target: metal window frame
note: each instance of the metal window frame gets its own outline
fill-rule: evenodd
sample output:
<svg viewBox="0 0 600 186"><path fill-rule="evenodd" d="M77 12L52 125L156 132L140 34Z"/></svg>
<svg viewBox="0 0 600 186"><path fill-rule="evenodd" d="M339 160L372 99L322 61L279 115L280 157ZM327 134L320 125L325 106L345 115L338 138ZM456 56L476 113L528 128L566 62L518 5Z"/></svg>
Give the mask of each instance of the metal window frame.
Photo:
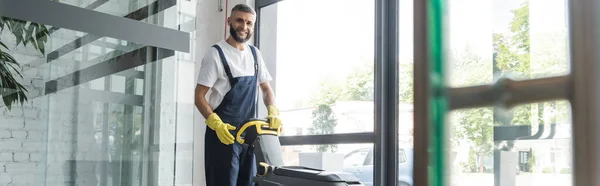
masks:
<svg viewBox="0 0 600 186"><path fill-rule="evenodd" d="M600 140L600 128L596 123L600 122L600 115L596 114L600 101L597 96L600 92L600 86L596 84L600 76L600 65L596 62L600 60L600 55L596 52L600 43L598 35L600 28L597 10L600 5L596 0L568 0L569 50L572 73L562 76L516 81L508 79L502 79L492 85L488 85L454 88L447 88L450 106L448 111L467 108L500 105L507 107L523 104L565 99L570 101L572 110L572 130L573 159L574 171L572 177L575 186L600 185L600 179L596 176L600 169L600 164L597 160L600 154L599 144ZM430 185L427 170L429 159L427 151L428 147L428 132L429 115L427 102L430 94L429 85L428 68L430 64L429 53L427 42L429 38L427 32L428 1L421 1L415 0L415 62L415 91L415 135L414 186L421 186Z"/></svg>
<svg viewBox="0 0 600 186"><path fill-rule="evenodd" d="M324 135L313 135L291 136L284 136L280 137L281 146L300 145L336 144L359 143L376 143L376 138L382 135L375 132L359 133L336 134ZM257 24L255 27L255 36L254 40L255 46L260 47L260 15L261 9L275 4L284 0L256 0L255 5L257 14ZM381 73L387 73L384 70L386 66L379 65L380 68L375 68L375 74L381 78L375 78L376 89L375 87L376 95L375 102L390 103L386 98L379 95L390 95L376 90L382 88L386 85L376 82L382 81L387 79L386 75ZM385 41L386 34L381 34L383 31L384 25L376 25L374 29L376 37ZM376 58L375 65L383 63L383 60L396 58L393 56L385 57L387 53L383 53L380 57ZM386 119L377 119L375 123L375 129L382 129L383 127L378 126ZM378 112L377 118L387 115L387 113ZM374 3L387 1L389 0L374 0ZM382 45L381 47L375 47L375 51L386 47ZM385 9L383 6L376 6L376 8ZM376 111L378 103L375 103ZM376 41L376 45L381 42ZM385 81L385 83L394 83ZM378 109L382 111L386 109Z"/></svg>
<svg viewBox="0 0 600 186"><path fill-rule="evenodd" d="M279 138L283 146L290 145L344 144L347 143L374 143L374 184L379 185L394 186L398 184L398 168L396 163L384 163L386 162L398 162L398 130L398 121L399 99L398 80L399 30L398 22L399 18L399 0L374 0L375 6L375 23L374 27L375 35L374 39L375 41L374 51L375 55L375 93L374 106L375 110L374 131L365 133L334 134L328 135L292 136L283 136ZM256 0L255 5L257 13L257 26L255 26L255 46L260 47L260 25L261 9L284 0Z"/></svg>
<svg viewBox="0 0 600 186"><path fill-rule="evenodd" d="M0 0L0 7L11 7L9 8L1 8L0 15L33 22L85 32L92 35L109 37L126 40L144 45L148 45L184 52L190 52L190 33L154 25L127 18L115 16L96 11L68 5L62 3L50 1L24 0L15 1L9 0ZM34 3L37 6L29 6ZM95 24L88 24L91 22ZM138 31L143 30L143 32Z"/></svg>
<svg viewBox="0 0 600 186"><path fill-rule="evenodd" d="M257 10L279 2L284 0L256 0L255 2L255 6Z"/></svg>
<svg viewBox="0 0 600 186"><path fill-rule="evenodd" d="M305 145L311 145L334 144L343 144L366 143L373 143L375 140L375 134L372 132L367 132L363 133L357 133L341 134L319 135L312 135L290 136L281 136L279 139L282 146Z"/></svg>
<svg viewBox="0 0 600 186"><path fill-rule="evenodd" d="M413 186L428 186L430 185L428 177L429 157L429 116L429 105L428 101L430 92L429 87L430 87L428 79L429 70L428 39L427 31L428 29L427 21L428 11L428 5L426 0L414 0L413 6L414 34L413 50L414 60L414 82L413 87L414 93L414 122L413 143L414 147L413 158Z"/></svg>
<svg viewBox="0 0 600 186"><path fill-rule="evenodd" d="M484 85L467 87L453 88L447 88L449 104L449 110L453 110L478 107L491 106L500 103L509 108L516 105L541 102L551 100L555 100L567 98L569 97L571 77L567 76L559 76L553 77L516 81L509 79L502 79L492 85Z"/></svg>
<svg viewBox="0 0 600 186"><path fill-rule="evenodd" d="M597 160L600 156L599 139L600 127L594 124L600 122L600 115L595 114L600 104L600 85L596 85L600 75L600 64L595 63L600 60L600 54L596 53L600 45L599 36L600 24L596 10L600 8L600 3L590 0L569 0L569 51L572 70L569 75L554 77L517 81L507 79L501 80L492 85L477 86L454 88L450 87L446 88L449 104L449 111L459 109L496 105L500 104L509 107L520 104L565 99L569 100L572 106L573 146L574 171L573 178L575 186L594 185L600 185L600 179L595 176L600 170L600 164ZM427 20L429 1L414 0L414 84L415 106L414 127L414 153L413 176L415 186L423 186L433 184L428 182L428 172L429 160L428 147L429 129L427 125L430 121L428 103L430 92L429 68L430 62L428 41L429 41ZM376 0L377 4L376 29L376 105L376 123L373 141L363 136L364 142L374 142L376 152L387 152L397 147L392 147L387 133L383 133L380 129L397 129L391 122L386 125L382 121L397 122L397 118L393 118L385 109L389 109L392 103L382 101L388 99L395 99L385 94L395 90L386 86L394 86L387 82L398 71L394 69L387 71L381 69L386 65L394 65L391 59L397 57L398 52L389 52L390 48L397 49L393 44L388 43L383 39L398 41L397 35L392 28L399 26L391 20L397 15L396 0ZM391 169L383 164L383 160L387 160L385 155L378 154L375 163L375 185L396 185L390 182L392 176L382 171ZM281 137L287 141L298 139L305 139L293 143L301 144L319 141L326 138L309 140L305 135L295 137ZM256 0L257 10L274 3L282 0ZM327 143L335 143L344 141L336 139L336 135L330 135ZM344 134L345 137L350 137L354 134ZM390 18L387 22L383 19Z"/></svg>
<svg viewBox="0 0 600 186"><path fill-rule="evenodd" d="M600 41L599 40L600 23L598 19L600 3L595 0L570 0L568 6L569 46L569 50L571 65L571 73L572 81L568 90L572 91L571 101L572 113L573 159L574 171L572 177L575 186L600 185L600 177L597 176L600 170L600 134L600 127L598 124L600 121L600 116L598 113L600 102L599 96L600 92L600 87L598 80L600 77L600 64L598 64L600 57L598 53Z"/></svg>
<svg viewBox="0 0 600 186"><path fill-rule="evenodd" d="M133 11L122 17L124 19L129 19L139 21L155 15L176 5L176 0L157 0L145 6ZM95 42L99 39L105 37L104 35L96 35L88 33L77 38L72 41L49 53L46 61L49 63L63 56L91 43ZM115 16L113 17L120 18Z"/></svg>
<svg viewBox="0 0 600 186"><path fill-rule="evenodd" d="M374 129L375 137L373 181L374 179L374 185L379 185L394 186L398 184L398 137L399 85L399 25L399 0L375 0L375 45L375 91L375 124Z"/></svg>
<svg viewBox="0 0 600 186"><path fill-rule="evenodd" d="M114 57L103 62L91 66L60 77L53 80L50 80L45 83L45 95L52 94L64 89L70 88L87 82L119 72L123 72L136 67L174 56L176 51L149 46L145 46L119 56ZM159 56L152 56L153 58L148 59L146 53L155 53Z"/></svg>

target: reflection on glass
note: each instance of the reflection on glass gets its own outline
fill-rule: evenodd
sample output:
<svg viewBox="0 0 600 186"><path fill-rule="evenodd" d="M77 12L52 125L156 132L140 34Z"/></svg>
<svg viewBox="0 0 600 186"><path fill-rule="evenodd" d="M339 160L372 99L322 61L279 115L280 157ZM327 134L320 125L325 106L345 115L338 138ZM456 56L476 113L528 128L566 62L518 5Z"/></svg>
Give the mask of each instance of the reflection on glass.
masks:
<svg viewBox="0 0 600 186"><path fill-rule="evenodd" d="M111 0L94 0L90 1L70 0L61 0L56 2L62 3L83 8L92 10L100 12L117 16L123 17L127 15L131 12L139 9L143 7L147 8L149 7L144 7L155 1L149 0L117 0L119 1ZM164 4L166 2L173 2L171 6L174 6L175 1L166 1L162 3Z"/></svg>
<svg viewBox="0 0 600 186"><path fill-rule="evenodd" d="M191 162L193 141L185 139L193 134L192 104L176 102L176 94L188 88L176 85L177 79L193 79L193 70L177 69L180 65L194 63L176 58L179 52L163 50L154 53L150 47L113 38L93 36L66 28L46 27L54 29L50 35L41 34L22 22L11 22L11 30L7 25L7 18L3 18L0 40L7 47L0 47L3 57L10 54L20 66L8 71L28 91L23 94L29 99L23 103L13 101L10 109L5 102L0 102L0 162L3 168L0 177L0 185L110 185L114 186L171 185L191 185L193 176L186 173L192 172ZM0 95L5 101L15 94L2 90L3 83L0 87ZM165 16L160 24L172 24L177 16ZM26 45L18 43L21 35L29 41ZM13 29L22 28L23 34ZM178 56L191 57L192 53ZM3 76L8 74L0 70Z"/></svg>
<svg viewBox="0 0 600 186"><path fill-rule="evenodd" d="M174 21L173 16L178 16L181 22L181 23L194 23L197 0L49 0L54 2L77 7L106 14L150 23L174 29L178 29L188 32L192 32L195 30L195 26L186 25L184 24L179 28L175 24L169 23L161 23L157 24L154 20L167 18L171 21ZM152 16L160 15L160 17L152 17ZM52 29L51 32L55 32Z"/></svg>
<svg viewBox="0 0 600 186"><path fill-rule="evenodd" d="M363 132L373 131L374 121L373 109L374 76L373 72L374 56L374 0L294 0L292 1L282 1L261 10L261 27L270 29L261 29L260 46L265 57L266 63L276 64L276 75L275 90L282 121L286 127L284 135L302 135ZM350 30L340 27L340 25L352 25ZM302 29L297 27L298 23L303 24ZM316 44L325 41L329 44ZM353 10L349 15L348 10Z"/></svg>
<svg viewBox="0 0 600 186"><path fill-rule="evenodd" d="M565 75L570 71L567 60L568 42L566 19L566 0L446 0L448 16L446 27L448 46L447 69L449 77L446 82L450 87L460 87L487 84L491 84L498 78L503 76L518 80L531 79ZM509 110L499 107L492 107L463 109L450 112L448 129L452 134L448 143L451 152L447 153L448 168L451 172L451 185L571 185L572 156L571 135L571 109L568 102L561 100L515 106Z"/></svg>
<svg viewBox="0 0 600 186"><path fill-rule="evenodd" d="M399 98L399 121L398 125L399 141L399 145L413 146L413 108L414 100L413 102L414 92L414 76L413 43L414 37L413 30L414 26L413 21L413 0L399 0L399 44L400 48L399 55Z"/></svg>
<svg viewBox="0 0 600 186"><path fill-rule="evenodd" d="M546 185L572 185L572 173L571 116L570 103L562 100L516 106L510 110L494 107L477 108L457 110L450 113L450 120L451 139L448 143L451 150L449 166L452 173L451 178L453 185L517 185L539 186Z"/></svg>
<svg viewBox="0 0 600 186"><path fill-rule="evenodd" d="M456 87L489 84L501 76L509 77L517 80L541 78L554 76L565 75L569 72L569 65L567 61L567 46L568 40L566 20L566 0L446 0L448 16L446 27L448 46L447 69L450 69L448 86Z"/></svg>
<svg viewBox="0 0 600 186"><path fill-rule="evenodd" d="M414 99L414 76L413 72L414 66L413 54L414 40L414 36L413 32L414 26L413 19L414 15L413 10L413 0L400 0L399 3L399 57L399 86L398 84L399 93L398 134L399 143L398 160L398 168L399 186L408 186L413 185L412 179L413 171L413 156L412 149L414 146L414 135L413 128L414 122L413 109Z"/></svg>

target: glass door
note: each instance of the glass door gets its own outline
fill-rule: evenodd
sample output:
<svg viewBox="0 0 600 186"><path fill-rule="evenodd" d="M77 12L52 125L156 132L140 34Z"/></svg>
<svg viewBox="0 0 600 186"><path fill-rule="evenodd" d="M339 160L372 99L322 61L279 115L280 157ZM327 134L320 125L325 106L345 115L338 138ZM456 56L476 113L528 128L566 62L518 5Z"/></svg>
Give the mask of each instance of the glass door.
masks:
<svg viewBox="0 0 600 186"><path fill-rule="evenodd" d="M178 84L180 79L193 79L193 52L195 13L196 1L182 0L165 1L145 0L110 1L106 0L88 1L71 0L59 1L25 1L3 1L0 14L0 97L3 101L0 105L0 162L3 167L0 177L0 185L108 185L115 186L192 184L192 167L181 164L191 164L192 150L193 142L184 138L191 136L193 132L193 105L188 103L181 92L191 92L185 83Z"/></svg>
<svg viewBox="0 0 600 186"><path fill-rule="evenodd" d="M271 85L274 89L284 128L281 141L285 164L315 168L330 171L343 171L354 175L367 185L373 185L375 168L372 155L375 149L374 140L376 124L375 81L374 71L376 63L374 59L375 43L373 39L375 32L375 0L298 0L270 1L258 0L256 4L258 15L257 35L255 43L260 49L266 65L274 80ZM350 15L347 10L353 10Z"/></svg>
<svg viewBox="0 0 600 186"><path fill-rule="evenodd" d="M594 161L598 157L589 155L597 142L596 115L585 114L596 110L597 102L596 83L597 65L596 44L599 36L592 32L598 29L598 24L583 16L596 11L597 6L591 1L565 0L540 1L536 0L485 1L457 0L431 0L427 1L414 1L415 92L415 185L483 185L498 186L539 185L596 185L598 180L586 178L597 173L596 165L590 165L588 161Z"/></svg>

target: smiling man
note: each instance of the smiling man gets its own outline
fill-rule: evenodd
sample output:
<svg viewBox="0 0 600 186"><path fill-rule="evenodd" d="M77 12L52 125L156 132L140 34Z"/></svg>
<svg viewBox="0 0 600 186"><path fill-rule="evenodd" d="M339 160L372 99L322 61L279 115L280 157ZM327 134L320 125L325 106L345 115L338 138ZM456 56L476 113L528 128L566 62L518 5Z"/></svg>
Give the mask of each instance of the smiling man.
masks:
<svg viewBox="0 0 600 186"><path fill-rule="evenodd" d="M230 36L225 40L219 42L209 49L202 60L199 74L195 91L195 104L197 108L206 119L207 129L205 135L205 166L207 186L247 186L252 185L252 178L256 173L254 153L244 153L254 151L245 144L239 144L234 140L233 131L246 120L257 117L255 114L257 89L259 85L263 93L263 101L268 109L269 128L280 128L281 122L278 118L279 112L274 103L274 95L268 82L272 79L266 68L260 51L254 47L246 43L252 36L256 19L256 12L250 7L243 4L234 6L228 20Z"/></svg>

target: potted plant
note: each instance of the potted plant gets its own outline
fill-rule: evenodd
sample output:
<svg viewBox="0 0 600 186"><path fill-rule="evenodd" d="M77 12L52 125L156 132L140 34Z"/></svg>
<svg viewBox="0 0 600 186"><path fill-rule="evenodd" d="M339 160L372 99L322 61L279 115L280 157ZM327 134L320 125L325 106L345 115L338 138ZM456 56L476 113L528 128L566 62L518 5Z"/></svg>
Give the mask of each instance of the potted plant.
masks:
<svg viewBox="0 0 600 186"><path fill-rule="evenodd" d="M28 90L14 77L17 76L23 79L20 68L21 66L17 61L10 53L10 48L6 45L5 40L0 39L0 95L6 107L11 110L13 104L18 103L22 104L27 101L27 95L25 94ZM48 40L49 32L45 25L6 17L0 17L0 35L5 31L11 32L16 39L15 47L21 44L25 47L32 46L43 55L45 54L45 44Z"/></svg>

